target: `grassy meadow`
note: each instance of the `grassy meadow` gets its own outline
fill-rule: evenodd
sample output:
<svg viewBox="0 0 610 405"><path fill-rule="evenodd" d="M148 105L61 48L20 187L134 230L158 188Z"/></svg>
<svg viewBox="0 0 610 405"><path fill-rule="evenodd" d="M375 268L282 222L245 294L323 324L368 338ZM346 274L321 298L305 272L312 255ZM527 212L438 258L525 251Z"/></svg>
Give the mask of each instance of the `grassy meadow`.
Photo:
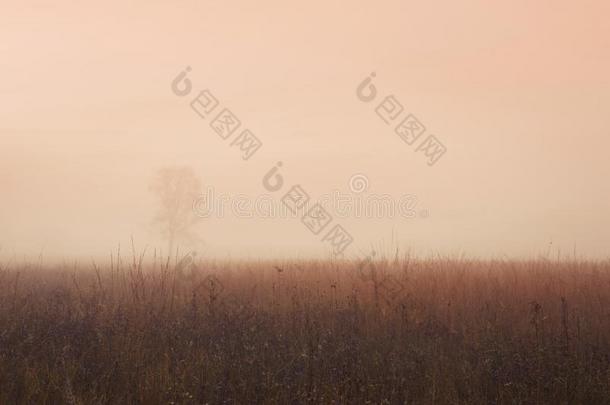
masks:
<svg viewBox="0 0 610 405"><path fill-rule="evenodd" d="M610 404L610 262L533 260L529 261L482 261L459 259L414 260L406 257L365 261L346 260L266 262L163 261L136 256L117 260L116 254L107 264L96 263L50 266L34 263L4 263L0 269L0 404L257 404L337 403L342 404Z"/></svg>

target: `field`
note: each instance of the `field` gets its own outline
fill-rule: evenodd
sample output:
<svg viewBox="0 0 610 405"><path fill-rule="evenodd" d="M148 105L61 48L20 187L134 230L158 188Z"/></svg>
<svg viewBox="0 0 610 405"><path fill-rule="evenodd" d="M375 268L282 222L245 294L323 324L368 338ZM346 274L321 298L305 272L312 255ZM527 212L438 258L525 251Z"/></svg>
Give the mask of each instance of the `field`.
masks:
<svg viewBox="0 0 610 405"><path fill-rule="evenodd" d="M122 260L115 257L106 264L47 266L37 263L4 263L0 271L0 404L133 404L269 403L506 404L610 404L610 262L536 260L530 261L482 261L459 259L418 260L400 257L370 261L218 262L198 260L185 264L135 256Z"/></svg>

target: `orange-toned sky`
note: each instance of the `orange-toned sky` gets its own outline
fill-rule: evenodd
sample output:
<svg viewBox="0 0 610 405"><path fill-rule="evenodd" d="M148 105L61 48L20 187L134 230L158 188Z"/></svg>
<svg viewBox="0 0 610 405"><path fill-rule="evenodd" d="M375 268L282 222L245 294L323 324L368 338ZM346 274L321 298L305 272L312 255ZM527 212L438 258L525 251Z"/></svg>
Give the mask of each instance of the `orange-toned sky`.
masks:
<svg viewBox="0 0 610 405"><path fill-rule="evenodd" d="M217 193L256 196L265 192L260 179L278 160L283 162L282 173L288 185L300 184L315 198L336 189L349 194L348 181L353 174L364 173L369 181L368 193L418 196L417 218L346 218L339 221L354 237L349 256L366 254L372 246L396 246L420 254L463 254L482 257L529 257L547 253L606 259L610 245L610 110L610 3L606 1L452 1L310 2L254 1L141 1L93 3L61 0L11 2L0 7L0 235L1 255L58 258L104 256L133 235L137 248L163 246L150 222L156 206L147 186L158 167L187 164ZM217 257L324 256L328 248L296 219L237 218L229 216L202 220L195 228L203 243L195 248L203 255ZM173 95L170 82L188 65L194 92L207 88L263 141L263 147L247 162L188 107L191 98ZM391 93L444 144L448 152L433 166L428 166L423 155L405 143L373 112L379 100ZM356 97L356 86L374 70L378 100L367 105Z"/></svg>

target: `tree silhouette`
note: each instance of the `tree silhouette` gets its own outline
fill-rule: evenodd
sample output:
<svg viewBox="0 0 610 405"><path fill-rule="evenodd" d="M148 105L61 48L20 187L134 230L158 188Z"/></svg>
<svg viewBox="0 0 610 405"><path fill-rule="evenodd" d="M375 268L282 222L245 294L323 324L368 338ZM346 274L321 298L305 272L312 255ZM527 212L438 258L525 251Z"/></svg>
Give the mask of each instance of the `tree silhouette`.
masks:
<svg viewBox="0 0 610 405"><path fill-rule="evenodd" d="M168 241L168 254L171 255L176 243L193 241L197 238L192 232L192 228L198 219L192 209L194 200L202 193L202 185L201 181L189 166L175 166L159 169L149 188L158 197L158 210L153 221L160 228L162 236Z"/></svg>

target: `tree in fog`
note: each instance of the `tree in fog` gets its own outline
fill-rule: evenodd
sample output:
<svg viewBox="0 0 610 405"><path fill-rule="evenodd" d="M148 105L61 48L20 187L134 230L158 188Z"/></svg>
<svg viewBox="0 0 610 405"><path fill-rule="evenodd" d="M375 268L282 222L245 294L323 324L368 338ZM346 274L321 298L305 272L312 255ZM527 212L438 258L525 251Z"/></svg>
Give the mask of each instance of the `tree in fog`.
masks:
<svg viewBox="0 0 610 405"><path fill-rule="evenodd" d="M168 242L168 255L171 256L176 243L184 242L188 243L194 241L196 237L192 229L198 218L193 211L193 203L202 193L202 183L191 167L185 166L160 168L151 184L150 189L157 197L158 209L154 219L154 224L160 228L161 234Z"/></svg>

